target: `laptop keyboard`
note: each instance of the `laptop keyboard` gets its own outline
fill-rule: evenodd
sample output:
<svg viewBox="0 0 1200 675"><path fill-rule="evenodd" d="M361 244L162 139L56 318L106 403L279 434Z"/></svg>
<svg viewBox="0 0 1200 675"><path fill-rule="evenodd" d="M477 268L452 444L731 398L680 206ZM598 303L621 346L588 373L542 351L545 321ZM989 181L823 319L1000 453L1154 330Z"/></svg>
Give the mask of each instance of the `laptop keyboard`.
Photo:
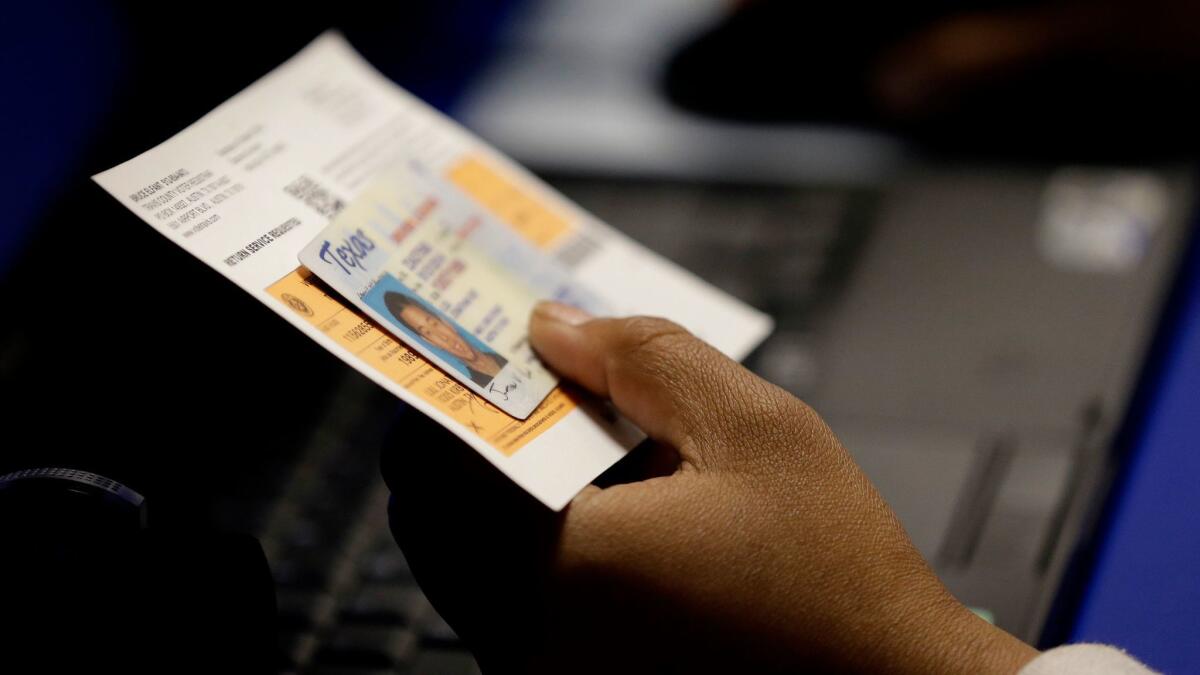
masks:
<svg viewBox="0 0 1200 675"><path fill-rule="evenodd" d="M389 493L380 476L378 459L387 427L400 407L394 397L356 373L347 371L322 420L317 421L309 445L302 450L278 494L253 525L268 560L276 585L279 639L279 672L306 675L377 675L403 673L466 675L480 672L472 656L422 593L389 530L386 511Z"/></svg>
<svg viewBox="0 0 1200 675"><path fill-rule="evenodd" d="M814 383L816 367L813 351L813 331L825 308L834 300L851 267L876 210L877 198L873 192L833 188L721 185L558 178L550 183L603 221L739 299L771 315L777 322L773 333L745 362L749 368L800 397L808 394Z"/></svg>
<svg viewBox="0 0 1200 675"><path fill-rule="evenodd" d="M399 408L396 399L357 374L348 370L305 447L284 473L276 497L255 511L259 515L247 524L261 541L276 583L280 654L279 672L302 675L467 674L480 672L472 656L422 593L389 530L386 511L389 493L380 476L378 458L387 428ZM562 179L554 185L610 224L735 296L774 315L777 332L750 358L749 366L781 385L802 395L814 373L809 341L814 321L837 288L863 230L865 200L843 192L737 187L708 187Z"/></svg>

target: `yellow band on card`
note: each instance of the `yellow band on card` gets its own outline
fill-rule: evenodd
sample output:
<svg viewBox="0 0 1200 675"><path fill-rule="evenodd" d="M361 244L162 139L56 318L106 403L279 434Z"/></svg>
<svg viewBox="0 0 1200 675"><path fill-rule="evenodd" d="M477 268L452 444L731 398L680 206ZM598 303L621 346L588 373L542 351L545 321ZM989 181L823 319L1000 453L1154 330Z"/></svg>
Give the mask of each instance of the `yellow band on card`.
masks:
<svg viewBox="0 0 1200 675"><path fill-rule="evenodd" d="M502 175L486 162L474 157L468 157L451 168L446 175L448 179L486 209L492 216L506 223L528 241L538 248L545 248L571 229L569 222L535 198L530 193Z"/></svg>
<svg viewBox="0 0 1200 675"><path fill-rule="evenodd" d="M346 305L335 295L325 290L321 281L302 266L269 286L266 291L333 340L342 348L356 355L364 364L418 396L480 437L505 456L510 456L558 422L576 407L576 400L557 387L526 420L516 420L473 393L388 334L355 308Z"/></svg>

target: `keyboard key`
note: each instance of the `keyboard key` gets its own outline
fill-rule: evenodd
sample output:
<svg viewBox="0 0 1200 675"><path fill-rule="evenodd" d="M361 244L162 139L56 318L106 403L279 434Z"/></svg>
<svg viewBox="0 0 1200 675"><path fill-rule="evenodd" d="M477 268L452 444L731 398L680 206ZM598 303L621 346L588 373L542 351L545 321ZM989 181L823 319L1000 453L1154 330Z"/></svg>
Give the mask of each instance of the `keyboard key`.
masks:
<svg viewBox="0 0 1200 675"><path fill-rule="evenodd" d="M277 591L276 598L279 626L284 629L299 630L312 629L325 624L333 617L336 607L334 598L326 592L309 590L284 588Z"/></svg>
<svg viewBox="0 0 1200 675"><path fill-rule="evenodd" d="M317 647L318 643L314 634L310 632L282 632L279 637L279 646L283 669L288 670L305 665L311 658Z"/></svg>
<svg viewBox="0 0 1200 675"><path fill-rule="evenodd" d="M346 667L346 665L318 665L318 667L305 669L305 675L395 675L399 672L394 668L360 668Z"/></svg>
<svg viewBox="0 0 1200 675"><path fill-rule="evenodd" d="M423 647L442 648L461 648L461 641L450 625L436 612L431 610L427 613L418 626L417 630Z"/></svg>
<svg viewBox="0 0 1200 675"><path fill-rule="evenodd" d="M373 626L341 625L319 648L314 659L316 663L327 666L342 666L364 668L393 668L409 662L416 653L417 639L412 632L401 628Z"/></svg>
<svg viewBox="0 0 1200 675"><path fill-rule="evenodd" d="M317 589L324 589L328 584L338 557L338 552L333 550L320 550L316 551L286 551L274 557L271 563L272 574L278 587Z"/></svg>
<svg viewBox="0 0 1200 675"><path fill-rule="evenodd" d="M397 546L392 541L390 550L373 550L364 555L360 564L360 573L364 580L371 582L411 582L413 578L407 561Z"/></svg>
<svg viewBox="0 0 1200 675"><path fill-rule="evenodd" d="M480 675L480 670L475 660L469 652L463 651L437 650L428 650L421 653L413 664L410 672L416 675Z"/></svg>
<svg viewBox="0 0 1200 675"><path fill-rule="evenodd" d="M413 626L429 611L429 602L417 587L411 584L391 583L368 583L363 585L344 607L341 613L342 620L355 623L403 626Z"/></svg>

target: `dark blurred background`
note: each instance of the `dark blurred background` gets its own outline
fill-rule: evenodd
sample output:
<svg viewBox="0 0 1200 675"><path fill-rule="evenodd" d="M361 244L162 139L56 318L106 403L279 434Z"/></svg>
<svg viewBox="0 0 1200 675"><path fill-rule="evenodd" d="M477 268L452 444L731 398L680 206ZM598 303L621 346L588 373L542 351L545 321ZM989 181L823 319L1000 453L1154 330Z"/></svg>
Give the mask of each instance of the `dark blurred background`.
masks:
<svg viewBox="0 0 1200 675"><path fill-rule="evenodd" d="M93 469L137 485L174 475L169 495L154 495L158 517L205 518L209 502L187 491L246 472L235 467L248 462L260 471L276 452L291 455L296 440L278 437L280 427L302 436L309 432L296 424L231 424L196 412L219 409L235 416L269 401L288 401L274 410L285 420L306 420L327 405L330 381L342 368L262 313L236 289L219 283L202 264L131 224L90 181L88 176L154 146L257 79L332 25L340 28L373 64L435 105L447 106L486 53L493 30L508 3L341 3L328 11L282 3L210 3L201 10L154 3L23 3L8 15L3 61L8 92L3 112L11 149L2 170L9 207L3 230L5 297L4 375L21 384L3 387L4 404L12 419L34 420L67 403L70 423L16 425L3 461L90 462ZM276 343L284 357L256 363L263 376L233 388L224 387L220 373L245 337ZM172 276L176 311L159 311L148 280ZM249 320L253 336L237 336L222 328L222 315ZM207 346L178 359L175 340L161 337L184 334L190 344ZM312 380L309 396L294 397L295 383Z"/></svg>
<svg viewBox="0 0 1200 675"><path fill-rule="evenodd" d="M434 614L420 625L426 646L448 646L416 663L416 620L427 608L387 532L378 462L380 431L358 425L375 415L387 420L398 405L271 315L199 262L122 214L88 177L161 142L269 71L328 28L337 27L380 69L435 105L447 107L484 58L509 2L289 3L219 2L214 3L83 2L16 3L5 7L2 68L6 94L0 126L9 130L3 180L8 214L0 231L0 283L8 310L0 321L0 393L7 431L0 458L0 471L61 465L96 472L130 486L145 496L147 527L175 543L155 547L163 576L145 576L145 595L172 599L169 603L137 602L129 586L95 574L92 593L127 591L117 606L135 606L126 613L94 615L75 598L47 595L40 602L64 604L37 626L0 632L4 648L38 653L44 673L63 657L71 667L146 652L146 672L257 670L262 661L241 654L247 638L223 644L210 631L256 608L253 593L240 602L192 590L215 574L244 589L242 577L196 561L230 559L225 569L260 565L231 535L247 533L261 541L277 583L282 647L273 666L286 671L319 661L330 668L412 665L420 671L473 669L472 661ZM314 631L335 616L354 613L363 620L319 646ZM28 575L6 574L0 583L10 593L34 582ZM102 640L82 637L123 618L129 624ZM111 546L127 564L143 570L136 547ZM274 357L258 360L243 349L248 344L269 345ZM253 368L257 376L229 383L230 368ZM340 577L343 601L335 605L331 590ZM13 611L4 625L31 620Z"/></svg>
<svg viewBox="0 0 1200 675"><path fill-rule="evenodd" d="M2 172L7 215L0 230L0 405L6 420L0 473L44 465L84 469L121 482L145 496L147 528L260 564L239 534L258 540L273 578L278 619L270 626L270 669L285 672L474 672L471 656L420 593L389 535L377 459L398 404L124 211L87 178L167 139L333 26L389 78L470 126L612 225L777 318L778 331L747 365L818 406L892 502L916 541L961 598L1027 640L1043 640L1060 597L1060 581L1121 458L1112 452L1189 234L1200 53L1200 12L1189 2L934 2L899 4L686 1L466 0L319 5L216 1L199 4L47 0L6 6L0 130L10 138ZM200 647L199 627L236 609L178 591L204 570L181 561L154 584L186 601L182 619L158 604L174 657ZM255 378L226 378L230 364L254 368ZM271 345L271 359L245 352L250 343ZM70 621L52 638L71 644ZM162 549L187 559L180 543Z"/></svg>

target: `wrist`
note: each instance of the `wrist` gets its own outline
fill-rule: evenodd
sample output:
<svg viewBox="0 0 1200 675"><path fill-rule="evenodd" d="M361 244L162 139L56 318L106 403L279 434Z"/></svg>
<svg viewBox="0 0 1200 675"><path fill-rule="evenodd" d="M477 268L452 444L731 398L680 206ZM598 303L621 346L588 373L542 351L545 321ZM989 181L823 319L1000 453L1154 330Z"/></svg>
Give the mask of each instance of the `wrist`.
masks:
<svg viewBox="0 0 1200 675"><path fill-rule="evenodd" d="M940 673L945 674L970 673L984 675L1013 675L1038 655L1038 651L1009 633L980 618L943 590L944 597L937 602L938 606L928 613L921 629L909 632L910 645L906 656L911 666L906 671L917 673Z"/></svg>

